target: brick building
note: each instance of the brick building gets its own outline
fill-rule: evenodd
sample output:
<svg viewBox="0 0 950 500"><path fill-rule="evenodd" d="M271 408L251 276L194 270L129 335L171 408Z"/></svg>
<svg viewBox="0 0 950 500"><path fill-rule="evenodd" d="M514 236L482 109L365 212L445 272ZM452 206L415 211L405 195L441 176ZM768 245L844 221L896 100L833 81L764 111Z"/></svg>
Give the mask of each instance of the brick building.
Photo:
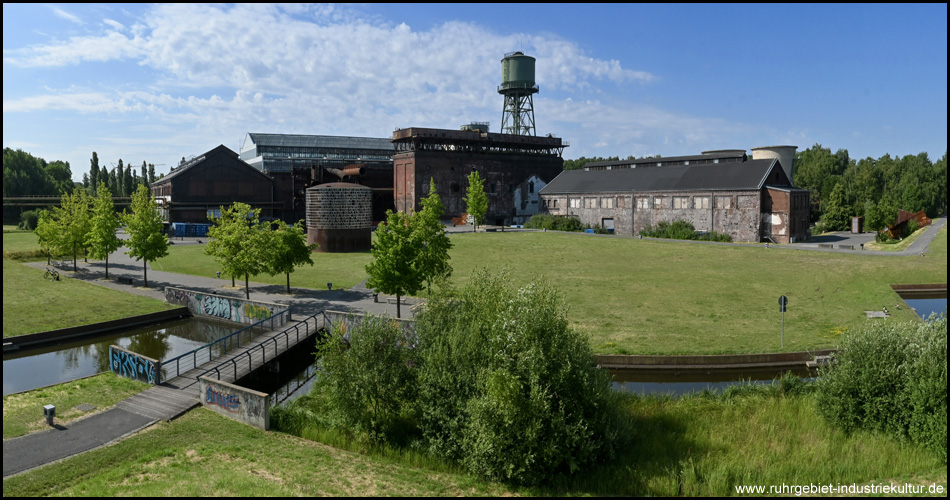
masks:
<svg viewBox="0 0 950 500"><path fill-rule="evenodd" d="M613 230L615 234L633 235L662 221L687 220L698 230L730 234L735 241L746 242L768 241L786 243L806 239L808 232L809 192L794 187L777 159L746 160L743 154L718 153L727 155L712 163L701 157L685 161L683 157L594 164L592 169L564 171L540 191L544 209L553 215L578 217L582 223Z"/></svg>
<svg viewBox="0 0 950 500"><path fill-rule="evenodd" d="M487 131L487 124L473 124L458 130L412 128L395 130L392 137L395 153L393 158L394 172L394 198L396 210L407 213L419 211L421 198L428 195L430 178L435 180L438 192L445 207L445 218L457 217L466 211L464 200L468 185L467 177L476 169L484 182L484 188L489 200L489 207L485 218L488 224L520 224L540 211L540 190L562 171L563 161L561 155L565 146L560 138L491 133Z"/></svg>

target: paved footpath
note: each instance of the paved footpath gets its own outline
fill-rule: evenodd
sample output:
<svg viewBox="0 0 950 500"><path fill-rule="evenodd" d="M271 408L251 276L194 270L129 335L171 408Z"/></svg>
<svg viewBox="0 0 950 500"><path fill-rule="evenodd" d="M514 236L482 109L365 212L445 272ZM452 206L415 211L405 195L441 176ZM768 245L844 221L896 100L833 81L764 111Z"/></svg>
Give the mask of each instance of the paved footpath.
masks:
<svg viewBox="0 0 950 500"><path fill-rule="evenodd" d="M114 407L103 412L72 422L67 425L3 441L3 478L109 444L159 421ZM164 287L171 286L235 297L244 298L244 288L232 288L230 280L148 270L148 287L143 286L143 265L119 251L109 257L109 280L102 279L105 265L101 262L77 263L78 271L74 273L71 266L57 266L65 275L116 290L164 300ZM262 284L251 282L250 300L290 305L297 317L325 310L354 311L395 316L397 307L380 298L379 303L373 300L371 291L360 285L348 290L317 290L292 287L293 295L287 295L286 286ZM946 217L938 219L907 249L901 252L879 252L818 248L816 243L773 245L774 248L855 253L866 255L916 255L926 251L939 229L946 226ZM198 244L197 239L191 238L184 241L176 240L175 244ZM401 311L403 317L411 317L411 309L404 304ZM133 284L122 283L118 278L131 278ZM41 269L45 268L45 263L29 264Z"/></svg>

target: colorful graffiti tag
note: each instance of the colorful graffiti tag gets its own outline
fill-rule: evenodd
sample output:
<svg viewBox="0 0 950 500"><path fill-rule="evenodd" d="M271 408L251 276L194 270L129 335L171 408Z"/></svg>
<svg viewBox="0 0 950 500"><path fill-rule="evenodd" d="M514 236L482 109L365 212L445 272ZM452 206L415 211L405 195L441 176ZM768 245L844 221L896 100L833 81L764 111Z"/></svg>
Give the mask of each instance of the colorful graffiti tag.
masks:
<svg viewBox="0 0 950 500"><path fill-rule="evenodd" d="M160 378L157 364L151 360L130 352L110 346L110 367L111 371L123 377L144 381L155 386L160 383Z"/></svg>
<svg viewBox="0 0 950 500"><path fill-rule="evenodd" d="M246 318L262 320L268 318L273 314L270 308L264 306L248 303L244 303L244 315Z"/></svg>
<svg viewBox="0 0 950 500"><path fill-rule="evenodd" d="M285 306L249 301L200 292L166 287L165 292L165 298L167 302L187 307L195 316L205 316L248 324L270 318L275 315L280 315L288 310ZM279 326L285 323L289 318L282 315L277 320L275 324Z"/></svg>
<svg viewBox="0 0 950 500"><path fill-rule="evenodd" d="M212 404L220 407L230 412L235 413L239 412L241 403L240 397L236 395L218 392L213 387L209 386L206 391L205 403Z"/></svg>
<svg viewBox="0 0 950 500"><path fill-rule="evenodd" d="M232 301L226 298L213 295L195 295L200 304L199 312L205 315L228 320L232 319L231 311Z"/></svg>

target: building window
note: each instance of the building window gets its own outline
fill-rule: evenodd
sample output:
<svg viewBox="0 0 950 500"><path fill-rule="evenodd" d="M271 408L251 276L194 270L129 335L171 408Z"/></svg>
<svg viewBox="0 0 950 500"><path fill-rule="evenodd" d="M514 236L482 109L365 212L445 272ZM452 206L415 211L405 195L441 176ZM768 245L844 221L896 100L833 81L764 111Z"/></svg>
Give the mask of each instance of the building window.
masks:
<svg viewBox="0 0 950 500"><path fill-rule="evenodd" d="M490 192L491 194L495 194L496 192L496 184L494 183L493 182L490 186Z"/></svg>
<svg viewBox="0 0 950 500"><path fill-rule="evenodd" d="M693 206L694 209L709 209L710 205L710 197L694 197L694 201Z"/></svg>
<svg viewBox="0 0 950 500"><path fill-rule="evenodd" d="M688 203L689 197L674 196L672 199L672 209L688 209Z"/></svg>
<svg viewBox="0 0 950 500"><path fill-rule="evenodd" d="M601 208L612 209L614 204L613 203L613 198L601 198Z"/></svg>
<svg viewBox="0 0 950 500"><path fill-rule="evenodd" d="M654 198L654 208L657 209L662 209L667 208L667 204L666 199L667 198L658 196Z"/></svg>
<svg viewBox="0 0 950 500"><path fill-rule="evenodd" d="M716 196L715 199L715 209L732 209L732 196Z"/></svg>
<svg viewBox="0 0 950 500"><path fill-rule="evenodd" d="M592 209L598 208L597 207L597 198L591 197L587 198L585 198L585 208Z"/></svg>
<svg viewBox="0 0 950 500"><path fill-rule="evenodd" d="M533 182L529 182L529 193L534 193L534 184Z"/></svg>
<svg viewBox="0 0 950 500"><path fill-rule="evenodd" d="M637 203L636 208L639 209L649 209L650 205L650 197L637 197Z"/></svg>
<svg viewBox="0 0 950 500"><path fill-rule="evenodd" d="M574 198L570 199L570 208L581 208L581 199L579 198Z"/></svg>
<svg viewBox="0 0 950 500"><path fill-rule="evenodd" d="M219 208L215 209L208 209L207 212L207 218L210 220L214 218L220 218L221 216L221 210L222 209Z"/></svg>

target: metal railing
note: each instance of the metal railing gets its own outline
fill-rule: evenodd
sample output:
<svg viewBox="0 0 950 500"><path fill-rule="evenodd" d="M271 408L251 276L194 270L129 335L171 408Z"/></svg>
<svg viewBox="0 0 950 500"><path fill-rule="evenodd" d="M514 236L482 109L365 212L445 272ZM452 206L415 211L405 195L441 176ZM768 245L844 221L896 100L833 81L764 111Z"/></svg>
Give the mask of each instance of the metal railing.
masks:
<svg viewBox="0 0 950 500"><path fill-rule="evenodd" d="M226 336L173 358L163 361L160 366L161 380L167 380L182 375L182 360L186 362L184 370L186 372L214 359L214 352L215 346L220 346L221 354L227 352L231 346L232 342L236 343L236 347L240 347L242 342L242 335L246 335L248 339L243 342L248 344L254 336L256 328L259 335L274 328L274 322L286 314L285 323L290 317L291 309L287 308L274 314L269 317L234 332ZM174 376L170 373L174 364ZM265 330L265 323L270 326Z"/></svg>
<svg viewBox="0 0 950 500"><path fill-rule="evenodd" d="M238 371L238 359L243 360L243 356L247 356L248 367L249 371L253 371L253 360L252 353L259 349L261 352L261 367L267 362L266 355L266 346L272 341L274 345L274 357L277 358L277 351L279 343L278 338L283 334L286 349L290 349L289 340L292 329L295 335L295 344L300 342L300 329L302 325L305 329L304 338L311 336L309 320L314 319L314 333L325 327L327 322L325 314L321 311L306 318L299 323L288 329L283 331L264 341L251 347L228 360L222 362L215 366L210 368L199 374L195 378L200 384L200 378L214 371L217 379L221 380L221 368L229 364L233 366L234 382L238 379L237 375ZM318 321L318 317L323 320L322 324Z"/></svg>

